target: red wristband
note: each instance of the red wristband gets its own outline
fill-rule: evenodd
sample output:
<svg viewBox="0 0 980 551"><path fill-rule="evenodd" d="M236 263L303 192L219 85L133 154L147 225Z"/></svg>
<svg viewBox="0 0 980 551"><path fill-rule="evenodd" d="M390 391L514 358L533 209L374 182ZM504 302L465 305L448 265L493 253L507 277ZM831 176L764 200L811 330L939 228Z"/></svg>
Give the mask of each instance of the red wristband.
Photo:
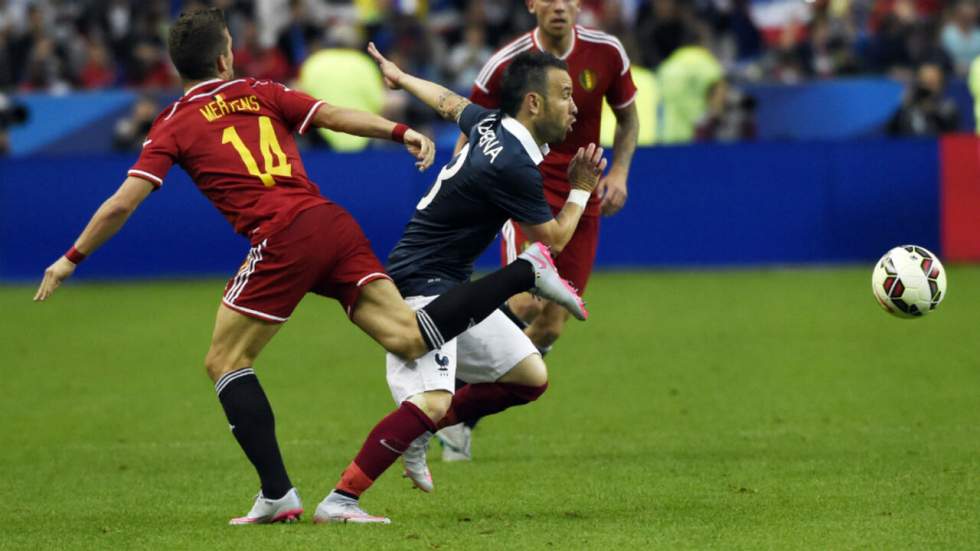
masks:
<svg viewBox="0 0 980 551"><path fill-rule="evenodd" d="M391 138L394 141L400 143L405 143L404 138L405 135L410 128L406 125L401 123L397 123L392 131Z"/></svg>
<svg viewBox="0 0 980 551"><path fill-rule="evenodd" d="M76 265L82 262L86 257L86 255L77 250L73 245L64 255L67 259Z"/></svg>

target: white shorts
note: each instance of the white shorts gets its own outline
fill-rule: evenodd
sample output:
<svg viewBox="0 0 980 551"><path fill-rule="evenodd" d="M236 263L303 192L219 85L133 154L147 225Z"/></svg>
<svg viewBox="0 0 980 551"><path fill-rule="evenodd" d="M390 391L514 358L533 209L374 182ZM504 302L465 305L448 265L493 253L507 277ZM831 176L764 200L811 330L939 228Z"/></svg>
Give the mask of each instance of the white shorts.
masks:
<svg viewBox="0 0 980 551"><path fill-rule="evenodd" d="M387 380L395 402L399 404L412 396L425 391L445 390L453 394L457 378L468 383L486 383L496 381L527 357L539 353L528 337L501 310L496 310L484 320L443 345L440 349L434 350L414 361L406 361L392 354L387 354ZM416 296L404 299L416 311L438 297L432 296Z"/></svg>

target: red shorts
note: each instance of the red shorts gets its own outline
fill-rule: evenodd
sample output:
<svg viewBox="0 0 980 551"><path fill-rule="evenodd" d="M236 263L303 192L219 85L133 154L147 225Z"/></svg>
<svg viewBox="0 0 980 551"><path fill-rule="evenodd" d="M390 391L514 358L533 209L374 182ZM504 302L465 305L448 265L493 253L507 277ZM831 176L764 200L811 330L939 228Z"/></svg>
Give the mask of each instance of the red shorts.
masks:
<svg viewBox="0 0 980 551"><path fill-rule="evenodd" d="M598 216L583 216L580 221L571 239L562 251L554 259L560 275L572 283L579 291L583 295L592 271L598 244L600 220ZM502 249L501 253L502 265L510 264L530 243L518 224L509 219L504 225L501 231L502 239ZM557 214L561 209L551 208Z"/></svg>
<svg viewBox="0 0 980 551"><path fill-rule="evenodd" d="M224 305L246 316L273 322L285 322L308 291L338 300L349 315L360 294L361 286L378 279L390 279L370 247L370 243L353 217L340 206L332 203L313 207L299 213L290 225L251 248L237 275L227 282L223 299Z"/></svg>

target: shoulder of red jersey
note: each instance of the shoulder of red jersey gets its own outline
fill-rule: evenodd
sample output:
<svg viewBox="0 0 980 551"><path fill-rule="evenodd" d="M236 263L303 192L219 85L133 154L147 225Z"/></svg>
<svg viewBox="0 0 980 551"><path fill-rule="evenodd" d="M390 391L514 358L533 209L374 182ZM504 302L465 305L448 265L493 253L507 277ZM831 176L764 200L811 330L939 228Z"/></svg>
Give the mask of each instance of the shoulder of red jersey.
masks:
<svg viewBox="0 0 980 551"><path fill-rule="evenodd" d="M534 47L534 43L531 32L528 32L506 45L493 55L487 62L475 80L475 85L484 92L488 92L488 84L496 73L502 68L506 66L508 62L521 53Z"/></svg>
<svg viewBox="0 0 980 551"><path fill-rule="evenodd" d="M576 29L577 38L584 42L606 48L620 58L622 65L621 75L626 73L630 68L630 61L625 49L620 40L615 36L599 30L589 29L577 24Z"/></svg>

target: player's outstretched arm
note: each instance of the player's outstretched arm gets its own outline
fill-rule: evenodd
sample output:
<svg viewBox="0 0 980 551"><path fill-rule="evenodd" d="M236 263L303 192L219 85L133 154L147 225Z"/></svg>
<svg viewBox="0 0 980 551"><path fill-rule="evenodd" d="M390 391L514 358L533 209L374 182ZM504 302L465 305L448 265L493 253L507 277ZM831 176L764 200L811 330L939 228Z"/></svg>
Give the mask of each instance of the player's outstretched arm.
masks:
<svg viewBox="0 0 980 551"><path fill-rule="evenodd" d="M523 232L533 241L540 241L551 248L553 253L558 255L571 239L591 194L598 184L600 178L607 165L607 160L603 157L604 149L591 143L587 148L580 148L569 164L568 175L572 190L562 209L554 219L543 224L533 225L522 225Z"/></svg>
<svg viewBox="0 0 980 551"><path fill-rule="evenodd" d="M427 137L414 130L393 122L375 114L354 109L345 108L323 103L315 114L312 122L315 126L335 131L364 137L382 139L391 139L404 143L406 148L416 159L416 165L420 171L426 170L434 162L435 150L434 143Z"/></svg>
<svg viewBox="0 0 980 551"><path fill-rule="evenodd" d="M34 297L34 301L44 301L67 279L73 274L78 263L118 232L129 217L155 187L148 181L140 178L129 176L117 191L99 207L71 249L64 255L59 258L45 270L43 279Z"/></svg>
<svg viewBox="0 0 980 551"><path fill-rule="evenodd" d="M444 119L457 122L465 107L471 103L469 100L438 84L405 73L395 64L387 59L380 53L372 42L368 46L368 52L377 62L384 78L385 84L392 89L404 89L438 112Z"/></svg>

